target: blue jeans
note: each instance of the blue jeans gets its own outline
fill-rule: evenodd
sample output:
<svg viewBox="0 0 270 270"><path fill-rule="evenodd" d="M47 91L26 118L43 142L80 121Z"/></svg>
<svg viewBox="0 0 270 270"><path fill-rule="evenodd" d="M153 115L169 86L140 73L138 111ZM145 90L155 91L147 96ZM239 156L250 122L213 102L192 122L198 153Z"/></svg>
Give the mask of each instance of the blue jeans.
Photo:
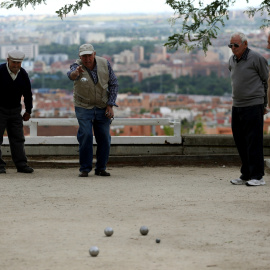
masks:
<svg viewBox="0 0 270 270"><path fill-rule="evenodd" d="M97 161L95 167L95 171L105 170L108 160L109 156L111 139L110 132L110 119L105 116L105 112L106 108L102 109L95 107L92 109L86 109L79 107L75 107L75 111L77 119L78 119L79 127L77 135L77 139L79 143L80 171L84 171L89 172L92 170L93 156L93 130L97 145L96 158Z"/></svg>
<svg viewBox="0 0 270 270"><path fill-rule="evenodd" d="M263 143L264 105L257 105L246 107L232 107L232 128L234 140L238 150L241 160L242 164L241 169L241 179L245 180L254 179L260 180L264 174L264 164Z"/></svg>

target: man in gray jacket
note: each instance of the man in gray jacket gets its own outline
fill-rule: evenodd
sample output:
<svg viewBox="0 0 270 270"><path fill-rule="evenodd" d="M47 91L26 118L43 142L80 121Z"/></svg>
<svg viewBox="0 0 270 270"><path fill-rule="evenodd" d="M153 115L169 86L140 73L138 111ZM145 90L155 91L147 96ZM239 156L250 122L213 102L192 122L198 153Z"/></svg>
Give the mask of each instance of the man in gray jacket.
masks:
<svg viewBox="0 0 270 270"><path fill-rule="evenodd" d="M249 186L256 186L265 185L264 177L263 134L264 114L268 111L266 110L267 102L267 84L269 72L268 65L266 59L254 51L249 49L247 39L243 33L237 32L232 35L229 46L232 50L233 55L229 58L229 67L231 80L233 104L232 111L232 129L234 140L240 156L242 164L240 177L231 181L232 184L239 185L245 184Z"/></svg>

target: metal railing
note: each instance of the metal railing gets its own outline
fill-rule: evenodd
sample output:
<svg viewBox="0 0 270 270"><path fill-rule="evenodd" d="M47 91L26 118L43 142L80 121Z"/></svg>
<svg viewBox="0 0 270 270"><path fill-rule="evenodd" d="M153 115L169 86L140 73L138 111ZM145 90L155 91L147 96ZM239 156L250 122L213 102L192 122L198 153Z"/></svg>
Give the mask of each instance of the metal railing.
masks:
<svg viewBox="0 0 270 270"><path fill-rule="evenodd" d="M112 121L112 126L126 126L124 125L133 126L169 126L173 127L174 132L174 136L112 136L111 143L114 144L181 144L181 124L180 119L154 118L117 118ZM46 144L44 145L58 144L62 145L69 144L78 144L76 136L37 136L38 126L78 126L78 122L76 118L33 118L23 124L30 127L30 136L26 136L25 139L26 139L25 144ZM8 138L4 137L3 144L8 144ZM94 138L94 144L96 143Z"/></svg>

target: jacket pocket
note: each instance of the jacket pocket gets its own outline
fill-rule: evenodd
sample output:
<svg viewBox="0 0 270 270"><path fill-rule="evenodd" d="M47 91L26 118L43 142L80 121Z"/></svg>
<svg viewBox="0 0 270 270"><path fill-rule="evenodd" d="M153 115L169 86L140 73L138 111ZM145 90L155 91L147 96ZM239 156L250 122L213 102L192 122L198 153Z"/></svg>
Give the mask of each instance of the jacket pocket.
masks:
<svg viewBox="0 0 270 270"><path fill-rule="evenodd" d="M108 88L108 83L107 83L103 85L103 89L107 90Z"/></svg>

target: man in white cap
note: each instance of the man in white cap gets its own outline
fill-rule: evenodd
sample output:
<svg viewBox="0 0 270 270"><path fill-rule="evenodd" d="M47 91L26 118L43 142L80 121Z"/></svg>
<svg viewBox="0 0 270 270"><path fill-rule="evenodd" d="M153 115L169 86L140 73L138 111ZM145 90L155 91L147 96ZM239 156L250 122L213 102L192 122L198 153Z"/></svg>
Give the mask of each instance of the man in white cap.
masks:
<svg viewBox="0 0 270 270"><path fill-rule="evenodd" d="M8 52L7 63L0 64L0 78L2 90L0 96L0 146L2 145L4 131L7 130L12 159L17 169L17 172L24 173L32 173L34 170L27 165L27 158L25 154L24 144L25 140L23 129L23 121L28 121L30 118L32 107L32 94L30 81L27 72L20 66L26 54L18 50L13 50ZM2 153L0 148L0 173L6 173L5 165L6 165L2 158ZM22 117L21 113L22 108L21 101L21 97L24 96L25 111Z"/></svg>
<svg viewBox="0 0 270 270"><path fill-rule="evenodd" d="M79 126L77 137L79 144L80 172L79 177L87 177L89 172L92 170L93 154L93 129L97 144L95 171L95 175L104 176L111 176L106 170L106 166L108 161L111 141L110 130L110 124L114 116L113 106L117 106L116 101L118 90L118 82L109 62L104 58L96 56L95 48L90 44L82 44L79 49L79 58L75 63L70 66L70 70L67 74L70 79L74 81L74 101L76 116L78 120Z"/></svg>

